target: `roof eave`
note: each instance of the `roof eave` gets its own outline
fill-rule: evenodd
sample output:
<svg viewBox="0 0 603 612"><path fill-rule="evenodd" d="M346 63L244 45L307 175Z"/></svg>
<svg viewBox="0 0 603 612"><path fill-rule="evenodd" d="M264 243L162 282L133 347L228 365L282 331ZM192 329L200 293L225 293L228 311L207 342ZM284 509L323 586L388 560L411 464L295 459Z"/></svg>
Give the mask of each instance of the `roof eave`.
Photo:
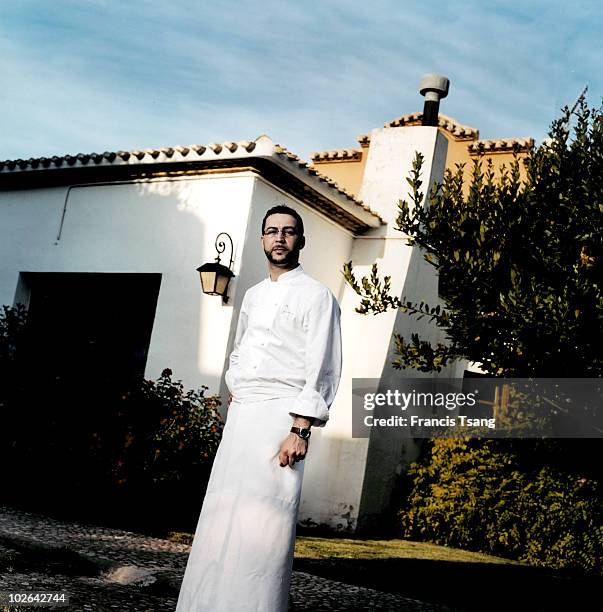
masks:
<svg viewBox="0 0 603 612"><path fill-rule="evenodd" d="M323 176L296 156L273 142L268 136L262 136L254 141L229 142L127 152L123 151L106 153L0 162L0 189L27 189L66 185L139 180L213 172L228 168L231 172L238 168L255 169L285 189L291 190L292 194L324 213L353 233L361 233L383 224L382 219L368 207L332 180Z"/></svg>

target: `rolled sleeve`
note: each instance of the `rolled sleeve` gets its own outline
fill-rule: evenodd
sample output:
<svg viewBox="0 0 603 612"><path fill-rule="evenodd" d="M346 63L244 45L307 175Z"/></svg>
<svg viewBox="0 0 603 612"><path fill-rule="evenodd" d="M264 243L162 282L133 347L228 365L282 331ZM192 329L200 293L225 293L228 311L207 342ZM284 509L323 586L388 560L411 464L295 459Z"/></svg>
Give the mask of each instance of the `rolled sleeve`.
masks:
<svg viewBox="0 0 603 612"><path fill-rule="evenodd" d="M318 297L309 310L307 319L305 352L306 368L305 366L306 381L301 393L294 399L289 413L293 416L301 416L314 419L314 427L321 427L325 425L329 417L329 409L334 399L340 381L342 356L340 320L340 308L335 298L329 290L324 290Z"/></svg>

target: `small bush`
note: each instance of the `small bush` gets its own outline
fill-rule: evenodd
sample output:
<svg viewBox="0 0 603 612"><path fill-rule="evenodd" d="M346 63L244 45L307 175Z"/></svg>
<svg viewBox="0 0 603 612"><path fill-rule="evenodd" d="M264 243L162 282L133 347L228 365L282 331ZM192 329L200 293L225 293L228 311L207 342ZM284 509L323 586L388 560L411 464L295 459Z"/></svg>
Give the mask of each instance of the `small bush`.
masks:
<svg viewBox="0 0 603 612"><path fill-rule="evenodd" d="M1 424L0 431L0 463L12 469L3 470L0 479L0 503L19 504L41 511L57 511L75 516L122 517L129 513L135 520L190 529L197 517L223 428L218 396L206 395L207 386L185 392L181 381L172 381L172 371L166 368L157 380L143 380L121 387L109 384L112 364L102 376L83 379L68 372L62 377L53 378L43 371L33 370L27 358L27 313L25 309L5 306L0 312L0 372L4 383L0 389Z"/></svg>
<svg viewBox="0 0 603 612"><path fill-rule="evenodd" d="M603 513L599 483L581 474L570 474L549 466L527 470L521 452L507 440L466 439L436 439L431 441L425 459L412 465L408 475L411 482L411 490L399 514L403 536L512 558L535 565L576 570L597 574L602 573L603 533Z"/></svg>
<svg viewBox="0 0 603 612"><path fill-rule="evenodd" d="M0 374L2 381L2 387L0 390L0 411L8 403L9 397L18 385L17 374L18 376L18 367L16 359L17 348L22 341L25 333L27 317L27 312L24 305L20 304L15 307L3 306L0 312Z"/></svg>
<svg viewBox="0 0 603 612"><path fill-rule="evenodd" d="M4 305L0 314L0 364L5 365L14 360L17 347L24 333L27 317L27 312L23 304L19 304L15 307Z"/></svg>
<svg viewBox="0 0 603 612"><path fill-rule="evenodd" d="M144 380L141 385L125 393L119 401L116 417L107 422L108 429L98 429L93 435L94 454L97 472L121 517L129 519L140 529L143 523L150 528L194 529L223 429L223 421L217 409L221 402L217 396L206 396L207 386L185 392L181 381L172 381L172 370L165 369L156 381Z"/></svg>
<svg viewBox="0 0 603 612"><path fill-rule="evenodd" d="M219 396L205 396L208 387L203 386L198 390L191 390L185 393L181 381L171 381L171 369L164 369L158 381L144 380L140 387L126 394L120 407L119 416L117 452L112 470L117 483L121 485L131 480L142 480L152 484L184 482L201 468L211 465L221 438L223 422L217 409L220 404Z"/></svg>

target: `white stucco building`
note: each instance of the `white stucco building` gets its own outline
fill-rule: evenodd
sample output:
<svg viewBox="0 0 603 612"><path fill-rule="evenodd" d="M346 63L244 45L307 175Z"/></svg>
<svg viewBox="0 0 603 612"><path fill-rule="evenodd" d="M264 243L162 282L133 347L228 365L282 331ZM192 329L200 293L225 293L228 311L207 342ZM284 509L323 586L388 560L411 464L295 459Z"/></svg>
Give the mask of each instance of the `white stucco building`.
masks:
<svg viewBox="0 0 603 612"><path fill-rule="evenodd" d="M443 341L435 328L393 310L378 317L364 317L354 312L359 300L340 274L344 263L352 259L357 274L367 274L374 261L379 263L381 273L392 276L392 294L437 304L437 278L415 249L407 246L394 227L398 200L406 195L406 180L416 150L425 155L424 185L442 177L446 156L447 141L435 127L405 126L372 130L359 197L353 196L263 135L253 142L237 142L148 150L0 162L0 305L21 302L37 308L39 321L59 338L67 334L89 334L92 342L113 341L117 363L154 379L168 366L188 389L204 384L227 399L223 378L244 291L266 276L266 261L260 245L261 220L267 208L284 203L300 211L306 228L307 245L300 255L305 271L330 287L341 304L344 351L343 379L326 428L314 432L306 467L300 517L302 524L321 525L351 532L375 522L388 505L396 472L415 456L416 449L410 442L351 438L351 387L353 378L375 378L385 388L400 376L417 376L392 369L392 333L419 331L423 337ZM228 302L202 294L196 267L215 258L214 242L219 232L228 232L234 242L234 264ZM79 308L77 331L71 328L69 308ZM462 364L442 372L441 376L462 376Z"/></svg>

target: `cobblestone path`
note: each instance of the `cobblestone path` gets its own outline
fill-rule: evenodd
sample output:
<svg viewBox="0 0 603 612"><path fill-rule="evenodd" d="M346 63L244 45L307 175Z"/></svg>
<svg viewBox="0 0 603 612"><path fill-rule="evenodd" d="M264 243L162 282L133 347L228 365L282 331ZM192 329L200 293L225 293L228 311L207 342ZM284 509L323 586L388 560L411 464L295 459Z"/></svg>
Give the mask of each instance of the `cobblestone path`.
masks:
<svg viewBox="0 0 603 612"><path fill-rule="evenodd" d="M70 595L70 608L55 608L81 611L160 612L173 612L190 549L188 545L116 529L62 521L6 507L0 507L0 591L64 591ZM362 587L358 587L300 572L293 572L291 595L296 612L373 611L447 612L448 608ZM47 560L38 567L30 561L37 555ZM53 570L53 559L60 557L60 561Z"/></svg>

